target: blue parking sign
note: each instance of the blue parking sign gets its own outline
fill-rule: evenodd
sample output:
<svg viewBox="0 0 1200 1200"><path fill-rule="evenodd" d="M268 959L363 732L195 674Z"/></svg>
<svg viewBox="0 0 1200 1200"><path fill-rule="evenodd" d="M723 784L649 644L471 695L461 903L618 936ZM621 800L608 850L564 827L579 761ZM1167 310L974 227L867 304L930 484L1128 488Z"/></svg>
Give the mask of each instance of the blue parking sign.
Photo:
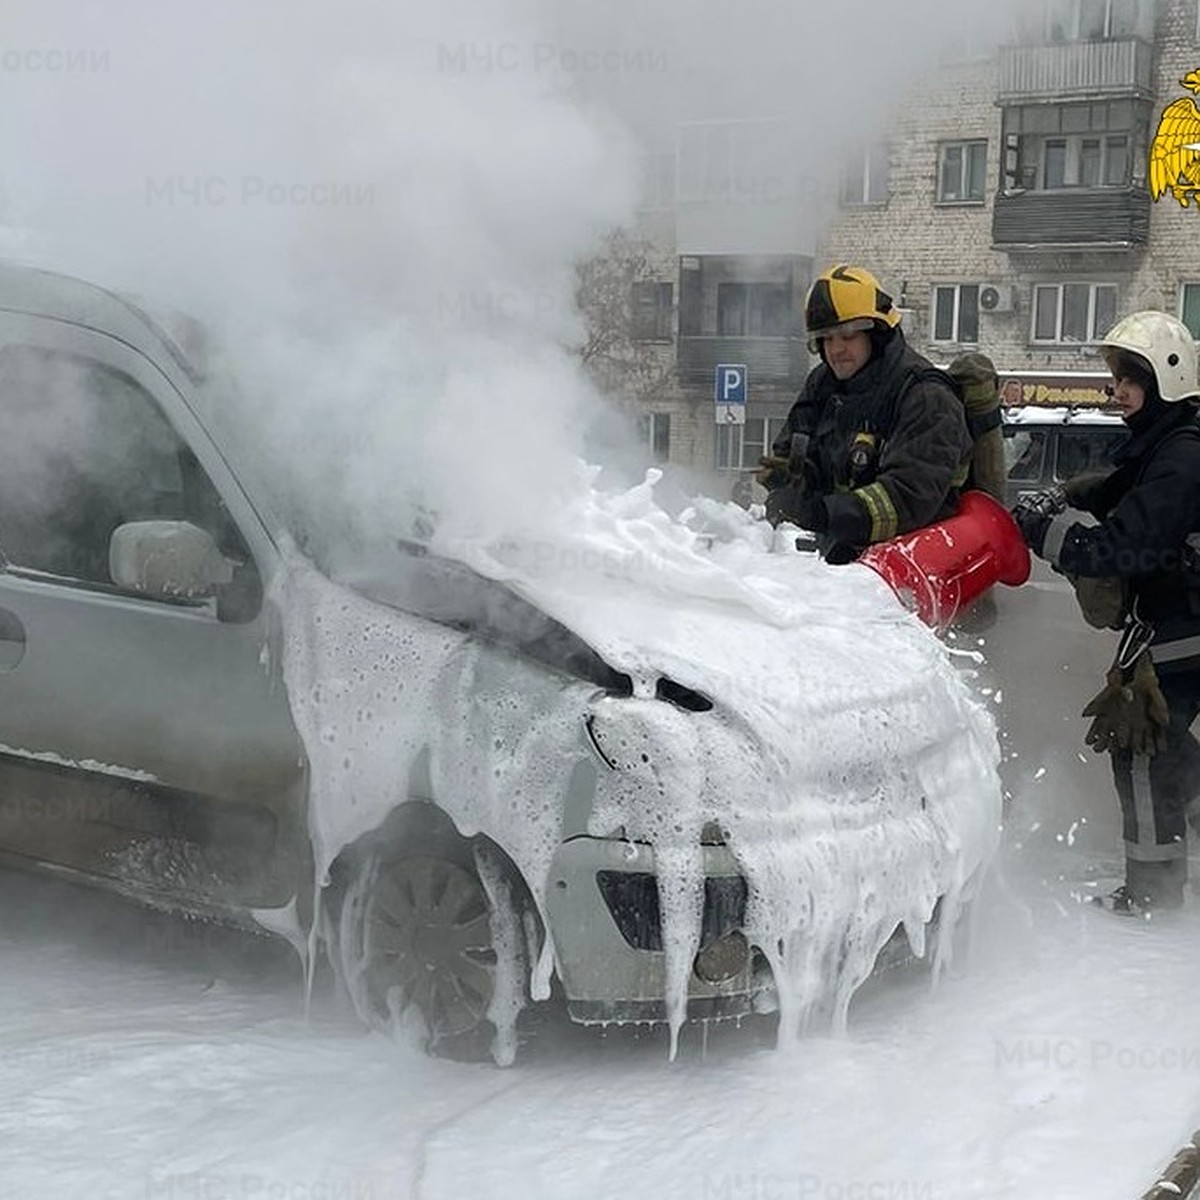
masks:
<svg viewBox="0 0 1200 1200"><path fill-rule="evenodd" d="M716 368L715 391L715 400L718 405L745 404L747 399L748 381L748 367L744 364L718 364Z"/></svg>

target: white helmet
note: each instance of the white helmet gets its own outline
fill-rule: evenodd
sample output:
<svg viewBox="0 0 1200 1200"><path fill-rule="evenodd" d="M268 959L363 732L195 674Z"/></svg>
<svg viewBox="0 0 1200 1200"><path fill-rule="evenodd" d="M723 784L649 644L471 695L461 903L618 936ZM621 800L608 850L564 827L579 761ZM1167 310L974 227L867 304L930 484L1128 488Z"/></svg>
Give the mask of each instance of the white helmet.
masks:
<svg viewBox="0 0 1200 1200"><path fill-rule="evenodd" d="M1159 394L1164 401L1173 402L1199 395L1197 345L1182 321L1163 312L1148 310L1134 313L1121 319L1099 343L1101 352L1112 350L1126 351L1140 357L1150 364L1157 382Z"/></svg>

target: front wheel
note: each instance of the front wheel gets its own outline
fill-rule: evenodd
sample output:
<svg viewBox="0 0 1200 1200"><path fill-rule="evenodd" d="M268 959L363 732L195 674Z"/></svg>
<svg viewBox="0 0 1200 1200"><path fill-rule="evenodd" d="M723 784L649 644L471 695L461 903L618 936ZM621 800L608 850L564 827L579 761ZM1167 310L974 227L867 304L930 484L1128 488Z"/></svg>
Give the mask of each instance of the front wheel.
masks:
<svg viewBox="0 0 1200 1200"><path fill-rule="evenodd" d="M339 925L344 976L359 1013L373 1026L387 1028L416 1019L423 1025L428 1050L449 1057L475 1059L488 1055L494 1031L488 1014L496 988L497 956L493 938L491 904L477 871L467 862L431 854L413 854L376 860L362 873L344 901Z"/></svg>

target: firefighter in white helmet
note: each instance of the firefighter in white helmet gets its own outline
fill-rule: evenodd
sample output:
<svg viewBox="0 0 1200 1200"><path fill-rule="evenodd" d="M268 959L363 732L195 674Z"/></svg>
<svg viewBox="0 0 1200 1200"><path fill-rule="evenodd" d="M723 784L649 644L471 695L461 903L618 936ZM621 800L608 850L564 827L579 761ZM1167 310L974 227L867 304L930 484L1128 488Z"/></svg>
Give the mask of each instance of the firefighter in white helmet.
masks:
<svg viewBox="0 0 1200 1200"><path fill-rule="evenodd" d="M1182 904L1187 872L1186 834L1188 801L1200 792L1200 745L1188 730L1200 711L1200 426L1197 421L1198 373L1196 345L1183 323L1160 311L1141 311L1124 318L1102 339L1100 348L1113 378L1112 393L1131 435L1115 451L1112 472L1068 483L1061 494L1037 496L1013 510L1030 549L1064 573L1083 581L1118 581L1118 601L1105 621L1123 632L1105 687L1083 711L1094 719L1085 739L1098 752L1109 751L1123 819L1126 867L1124 885L1102 901L1114 911L1131 914ZM1100 524L1084 524L1077 509L1092 515Z"/></svg>

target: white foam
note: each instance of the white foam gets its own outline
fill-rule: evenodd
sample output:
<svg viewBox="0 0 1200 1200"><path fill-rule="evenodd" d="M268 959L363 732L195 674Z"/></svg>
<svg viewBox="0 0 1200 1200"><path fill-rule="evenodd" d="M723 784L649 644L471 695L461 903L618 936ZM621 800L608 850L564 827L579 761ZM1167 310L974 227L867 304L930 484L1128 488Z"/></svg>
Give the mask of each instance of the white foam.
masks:
<svg viewBox="0 0 1200 1200"><path fill-rule="evenodd" d="M596 742L618 769L600 774L589 830L606 837L619 826L655 849L664 929L668 1016L675 1034L685 1016L688 977L699 940L703 892L701 830L716 821L750 885L746 935L763 951L776 976L785 1039L819 1019L842 1025L850 998L898 923L922 950L922 930L942 898L941 954L997 843L1001 802L995 725L934 635L901 608L882 581L865 567L829 567L811 555L770 549L779 539L735 506L700 502L676 521L656 504L653 471L639 487L605 496L590 481L535 532L475 540L468 529L442 528L434 547L500 580L585 639L633 683L633 695L597 697L595 684L552 679L546 669L483 646L466 635L364 599L327 581L296 556L275 598L287 621L284 664L292 705L312 763L312 826L319 879L342 848L404 800L417 755L428 747L433 796L466 835L483 832L511 855L541 908L551 860L560 839L563 801L573 765L587 754L578 733L588 712ZM663 676L714 700L710 711L688 711L654 695ZM551 946L533 975L535 996L545 994Z"/></svg>

